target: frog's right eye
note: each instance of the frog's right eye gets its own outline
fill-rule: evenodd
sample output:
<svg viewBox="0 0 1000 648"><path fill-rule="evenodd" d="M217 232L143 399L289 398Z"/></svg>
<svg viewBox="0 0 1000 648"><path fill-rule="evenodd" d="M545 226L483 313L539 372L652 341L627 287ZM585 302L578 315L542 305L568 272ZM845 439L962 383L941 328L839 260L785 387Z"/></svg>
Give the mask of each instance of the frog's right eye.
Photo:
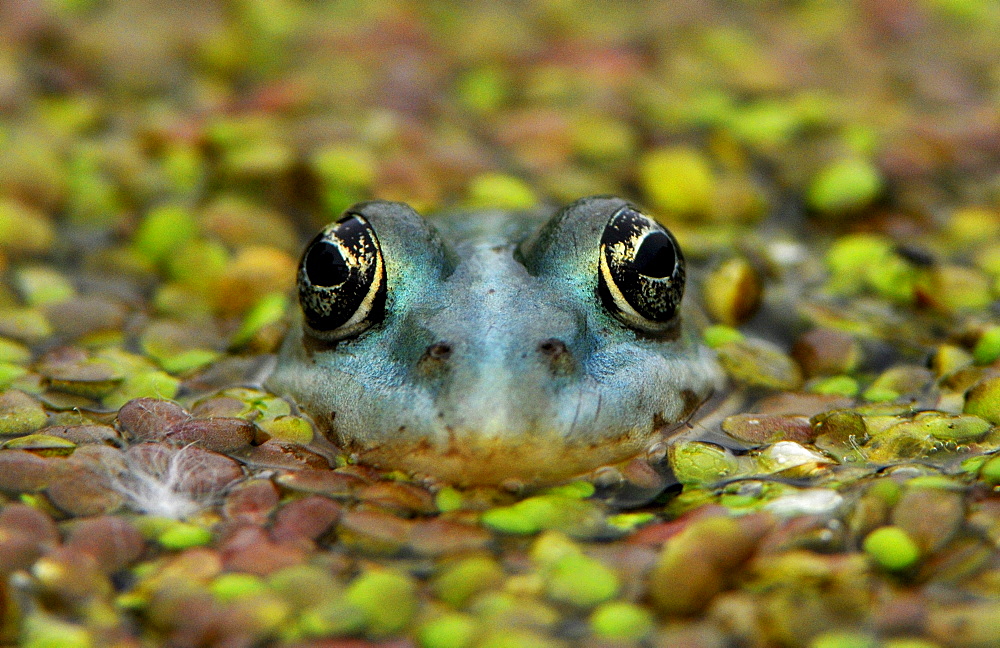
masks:
<svg viewBox="0 0 1000 648"><path fill-rule="evenodd" d="M370 224L361 215L349 213L320 232L306 248L298 269L298 285L299 299L308 331L317 338L329 341L335 341L356 335L381 320L384 314L386 287L384 264L379 242Z"/></svg>

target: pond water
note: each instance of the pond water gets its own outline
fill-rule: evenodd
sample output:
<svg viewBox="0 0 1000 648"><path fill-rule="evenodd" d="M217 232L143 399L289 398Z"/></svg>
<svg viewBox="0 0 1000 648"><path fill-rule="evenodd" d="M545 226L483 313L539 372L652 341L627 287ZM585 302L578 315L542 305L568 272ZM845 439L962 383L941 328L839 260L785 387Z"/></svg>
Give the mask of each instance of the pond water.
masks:
<svg viewBox="0 0 1000 648"><path fill-rule="evenodd" d="M251 0L217 3L33 0L0 4L0 595L0 643L30 646L420 646L426 648L570 646L909 648L993 646L1000 642L1000 457L1000 9L990 0L859 0L855 2L396 2ZM593 194L615 194L640 205L676 236L688 261L685 326L719 359L727 385L647 453L554 485L474 487L363 465L328 442L305 411L260 386L292 321L297 263L307 241L354 203L375 198L404 201L419 211L551 209Z"/></svg>

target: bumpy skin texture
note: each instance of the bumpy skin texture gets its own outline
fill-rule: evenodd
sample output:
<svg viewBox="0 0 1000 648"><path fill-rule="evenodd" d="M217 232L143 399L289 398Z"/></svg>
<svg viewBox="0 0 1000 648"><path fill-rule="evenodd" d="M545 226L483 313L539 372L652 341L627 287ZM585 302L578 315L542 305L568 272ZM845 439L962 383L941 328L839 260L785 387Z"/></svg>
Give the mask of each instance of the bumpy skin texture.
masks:
<svg viewBox="0 0 1000 648"><path fill-rule="evenodd" d="M387 288L384 319L356 336L332 344L315 342L298 319L285 343L268 388L291 396L326 429L331 441L367 463L431 475L457 484L550 483L637 455L717 388L721 376L712 356L678 325L662 335L650 335L628 328L608 312L597 294L600 238L610 218L628 203L616 197L583 198L560 211L538 230L544 216L527 213L492 212L440 215L431 226L404 203L372 202L355 206L376 232L384 258Z"/></svg>

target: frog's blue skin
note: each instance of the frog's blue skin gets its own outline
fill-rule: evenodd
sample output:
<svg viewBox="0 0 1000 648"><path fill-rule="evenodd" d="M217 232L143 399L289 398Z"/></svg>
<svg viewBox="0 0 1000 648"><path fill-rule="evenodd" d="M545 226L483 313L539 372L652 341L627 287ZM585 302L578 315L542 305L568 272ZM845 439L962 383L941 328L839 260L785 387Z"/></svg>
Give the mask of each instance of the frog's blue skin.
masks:
<svg viewBox="0 0 1000 648"><path fill-rule="evenodd" d="M719 385L720 374L712 355L679 326L660 338L632 330L610 315L597 295L599 241L610 217L628 203L616 197L582 198L559 212L538 232L545 215L499 211L445 214L428 223L405 204L379 201L355 206L376 232L384 259L387 294L384 319L355 337L330 344L316 343L303 328L300 315L286 341L267 387L292 397L327 430L331 441L366 463L424 474L458 484L551 483L638 455L662 437L662 431L676 426ZM452 347L447 358L434 357L430 347L441 342Z"/></svg>

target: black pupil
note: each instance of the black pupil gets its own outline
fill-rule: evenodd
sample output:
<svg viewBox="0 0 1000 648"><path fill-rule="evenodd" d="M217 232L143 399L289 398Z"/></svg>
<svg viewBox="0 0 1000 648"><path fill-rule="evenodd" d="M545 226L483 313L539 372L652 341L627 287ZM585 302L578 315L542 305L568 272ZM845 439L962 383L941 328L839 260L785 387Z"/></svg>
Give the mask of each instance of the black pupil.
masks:
<svg viewBox="0 0 1000 648"><path fill-rule="evenodd" d="M653 278L663 278L672 274L676 264L676 258L674 246L669 237L664 232L652 232L645 237L636 254L633 264L634 269L642 275Z"/></svg>
<svg viewBox="0 0 1000 648"><path fill-rule="evenodd" d="M311 248L307 255L305 262L305 270L310 282L315 286L324 287L332 287L342 283L349 277L349 269L338 247L327 241L318 241Z"/></svg>

